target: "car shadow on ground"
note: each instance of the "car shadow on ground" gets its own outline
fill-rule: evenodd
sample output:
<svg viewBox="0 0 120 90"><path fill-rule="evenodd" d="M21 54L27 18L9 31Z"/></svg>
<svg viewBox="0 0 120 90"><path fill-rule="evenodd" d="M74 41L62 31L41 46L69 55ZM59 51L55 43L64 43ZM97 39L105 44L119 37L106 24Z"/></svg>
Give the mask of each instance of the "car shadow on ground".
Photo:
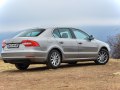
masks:
<svg viewBox="0 0 120 90"><path fill-rule="evenodd" d="M73 65L69 64L66 64L68 63L62 64L58 69L54 69L52 70L56 70L68 68L75 68L84 67L91 66L95 66L97 65L93 62L88 62L90 63L86 62L88 63L83 62L85 63L81 62L83 63L71 64ZM43 71L48 71L52 69L49 69L45 66L41 66L43 67L31 67L26 70L21 71L16 69L17 70L7 70L2 72L17 72L15 73L20 72L30 72Z"/></svg>

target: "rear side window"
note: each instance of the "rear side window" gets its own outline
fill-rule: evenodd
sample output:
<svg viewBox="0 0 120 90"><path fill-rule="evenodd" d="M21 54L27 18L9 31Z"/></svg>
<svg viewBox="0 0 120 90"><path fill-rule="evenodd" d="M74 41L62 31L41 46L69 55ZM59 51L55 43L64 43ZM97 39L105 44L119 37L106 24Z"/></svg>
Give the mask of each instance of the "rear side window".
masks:
<svg viewBox="0 0 120 90"><path fill-rule="evenodd" d="M57 38L72 38L72 36L70 30L66 28L58 28L60 29L55 29L53 32L54 37Z"/></svg>
<svg viewBox="0 0 120 90"><path fill-rule="evenodd" d="M54 37L57 38L61 38L60 34L58 29L55 29L53 32Z"/></svg>
<svg viewBox="0 0 120 90"><path fill-rule="evenodd" d="M27 30L20 33L15 37L37 37L38 36L46 30L44 29L33 29L31 30Z"/></svg>

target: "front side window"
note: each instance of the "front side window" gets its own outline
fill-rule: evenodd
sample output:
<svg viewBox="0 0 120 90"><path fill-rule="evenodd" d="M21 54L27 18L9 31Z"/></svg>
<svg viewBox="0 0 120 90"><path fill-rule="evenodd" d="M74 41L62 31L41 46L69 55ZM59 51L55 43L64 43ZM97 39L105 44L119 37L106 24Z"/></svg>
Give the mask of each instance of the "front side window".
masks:
<svg viewBox="0 0 120 90"><path fill-rule="evenodd" d="M87 40L89 37L87 34L79 30L75 29L74 28L73 32L76 38L76 39Z"/></svg>
<svg viewBox="0 0 120 90"><path fill-rule="evenodd" d="M55 29L53 32L54 37L57 38L72 38L72 36L70 30L65 28L58 28L60 29Z"/></svg>

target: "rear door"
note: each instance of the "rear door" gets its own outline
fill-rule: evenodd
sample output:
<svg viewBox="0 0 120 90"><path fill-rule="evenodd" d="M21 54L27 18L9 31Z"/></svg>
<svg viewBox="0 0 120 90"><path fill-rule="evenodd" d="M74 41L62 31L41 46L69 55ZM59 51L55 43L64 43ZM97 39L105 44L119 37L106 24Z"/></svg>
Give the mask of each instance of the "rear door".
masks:
<svg viewBox="0 0 120 90"><path fill-rule="evenodd" d="M62 47L62 48L64 52L64 56L67 61L68 58L68 60L72 59L72 61L74 57L74 59L77 58L78 58L78 45L76 41L73 37L71 32L70 29L66 28L58 28L54 30L53 33L53 34L57 41L60 47Z"/></svg>
<svg viewBox="0 0 120 90"><path fill-rule="evenodd" d="M82 31L77 29L72 29L73 32L76 38L77 43L79 48L79 53L78 57L81 58L95 58L97 55L98 48L98 44L93 40L89 40L89 35Z"/></svg>

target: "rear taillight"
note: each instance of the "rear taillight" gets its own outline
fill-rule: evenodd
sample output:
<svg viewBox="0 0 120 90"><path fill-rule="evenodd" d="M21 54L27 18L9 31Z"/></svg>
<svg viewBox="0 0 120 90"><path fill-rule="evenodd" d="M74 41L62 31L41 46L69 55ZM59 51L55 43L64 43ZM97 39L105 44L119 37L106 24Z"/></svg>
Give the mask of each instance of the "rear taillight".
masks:
<svg viewBox="0 0 120 90"><path fill-rule="evenodd" d="M2 47L3 49L6 45L6 41L4 39L2 43Z"/></svg>
<svg viewBox="0 0 120 90"><path fill-rule="evenodd" d="M23 40L22 43L25 47L39 47L40 46L36 41L30 40Z"/></svg>

